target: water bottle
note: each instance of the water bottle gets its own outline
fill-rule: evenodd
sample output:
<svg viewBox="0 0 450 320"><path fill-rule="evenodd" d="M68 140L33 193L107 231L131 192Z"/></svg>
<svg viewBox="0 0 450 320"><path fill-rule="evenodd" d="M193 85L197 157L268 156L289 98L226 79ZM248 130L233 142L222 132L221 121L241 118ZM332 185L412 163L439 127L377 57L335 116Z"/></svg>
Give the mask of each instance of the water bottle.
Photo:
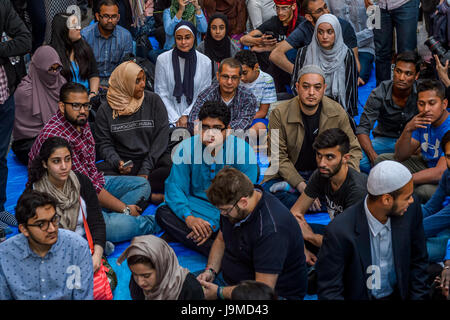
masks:
<svg viewBox="0 0 450 320"><path fill-rule="evenodd" d="M14 57L9 57L9 59L12 65L14 65L20 62L20 56L16 56ZM4 42L9 41L11 40L10 36L9 38L5 32L2 33L1 41Z"/></svg>

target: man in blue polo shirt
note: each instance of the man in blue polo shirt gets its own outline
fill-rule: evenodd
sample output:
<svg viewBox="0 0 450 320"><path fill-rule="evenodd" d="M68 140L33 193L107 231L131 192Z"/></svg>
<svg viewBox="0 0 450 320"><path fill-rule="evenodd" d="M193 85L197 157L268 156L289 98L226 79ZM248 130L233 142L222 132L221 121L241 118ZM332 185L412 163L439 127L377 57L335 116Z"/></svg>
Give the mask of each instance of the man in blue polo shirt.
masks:
<svg viewBox="0 0 450 320"><path fill-rule="evenodd" d="M274 289L278 297L286 299L303 299L306 292L307 282L307 270L303 248L304 244L301 230L293 215L289 211L277 198L259 186L252 183L249 178L235 168L224 168L215 177L207 191L208 200L221 211L220 230L213 244L205 271L196 277L204 288L205 298L209 300L218 299L231 299L232 291L238 283L244 280L254 280L264 283Z"/></svg>
<svg viewBox="0 0 450 320"><path fill-rule="evenodd" d="M120 19L119 6L115 0L100 0L98 6L98 12L94 13L98 22L86 27L81 31L81 35L89 44L93 50L97 63L100 79L100 84L103 88L108 86L108 80L112 72L124 59L126 55L133 52L133 42L131 33L123 27L117 25Z"/></svg>

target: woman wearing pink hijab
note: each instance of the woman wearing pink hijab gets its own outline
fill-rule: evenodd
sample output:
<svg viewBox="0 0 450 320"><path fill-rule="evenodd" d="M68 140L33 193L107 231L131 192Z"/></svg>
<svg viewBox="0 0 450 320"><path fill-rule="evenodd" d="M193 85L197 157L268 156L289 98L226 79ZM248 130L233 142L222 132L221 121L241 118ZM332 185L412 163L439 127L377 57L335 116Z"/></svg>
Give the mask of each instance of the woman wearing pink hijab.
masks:
<svg viewBox="0 0 450 320"><path fill-rule="evenodd" d="M59 93L60 89L66 80L60 73L62 66L58 53L51 46L41 46L33 54L28 73L22 80L15 92L14 96L15 102L15 120L13 132L13 140L12 149L21 163L28 165L28 154L35 139L45 124L53 115L58 110Z"/></svg>

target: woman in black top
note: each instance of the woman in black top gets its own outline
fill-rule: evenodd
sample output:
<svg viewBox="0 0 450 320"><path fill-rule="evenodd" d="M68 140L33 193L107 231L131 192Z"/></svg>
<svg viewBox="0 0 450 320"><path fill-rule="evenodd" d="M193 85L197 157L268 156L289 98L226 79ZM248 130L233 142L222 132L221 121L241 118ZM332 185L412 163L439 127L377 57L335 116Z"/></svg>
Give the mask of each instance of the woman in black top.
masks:
<svg viewBox="0 0 450 320"><path fill-rule="evenodd" d="M200 284L192 273L187 269L180 266L174 251L164 240L152 235L147 235L134 238L129 246L116 261L119 265L126 259L129 267L132 273L129 286L131 296L133 300L204 300L204 295L203 290Z"/></svg>
<svg viewBox="0 0 450 320"><path fill-rule="evenodd" d="M89 178L80 173L76 173L71 170L72 166L72 151L70 145L65 139L58 137L51 137L44 142L37 157L33 161L29 169L29 179L26 188L43 192L47 192L58 200L58 204L55 212L61 216L59 227L73 231L84 237L86 233L84 228L82 212L85 215L89 229L92 235L94 246L93 260L94 272L100 267L106 240L106 227L98 200L96 192Z"/></svg>

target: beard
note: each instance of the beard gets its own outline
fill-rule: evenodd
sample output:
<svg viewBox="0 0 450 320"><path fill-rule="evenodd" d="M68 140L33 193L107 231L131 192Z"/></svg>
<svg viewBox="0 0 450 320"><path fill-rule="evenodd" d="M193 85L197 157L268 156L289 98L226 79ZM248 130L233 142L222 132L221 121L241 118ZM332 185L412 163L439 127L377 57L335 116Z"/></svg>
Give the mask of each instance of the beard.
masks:
<svg viewBox="0 0 450 320"><path fill-rule="evenodd" d="M338 165L327 174L328 173L321 173L319 172L321 177L328 178L328 179L336 175L340 170L342 166L342 157Z"/></svg>
<svg viewBox="0 0 450 320"><path fill-rule="evenodd" d="M87 116L83 119L80 119L72 117L66 112L65 113L65 119L74 126L76 127L80 126L79 127L83 126L87 123L88 119L88 115L84 115Z"/></svg>
<svg viewBox="0 0 450 320"><path fill-rule="evenodd" d="M228 219L230 223L235 224L241 221L247 217L249 213L247 210L240 209L239 207L236 208L237 212L237 216L235 217L233 217L227 216L227 220Z"/></svg>

